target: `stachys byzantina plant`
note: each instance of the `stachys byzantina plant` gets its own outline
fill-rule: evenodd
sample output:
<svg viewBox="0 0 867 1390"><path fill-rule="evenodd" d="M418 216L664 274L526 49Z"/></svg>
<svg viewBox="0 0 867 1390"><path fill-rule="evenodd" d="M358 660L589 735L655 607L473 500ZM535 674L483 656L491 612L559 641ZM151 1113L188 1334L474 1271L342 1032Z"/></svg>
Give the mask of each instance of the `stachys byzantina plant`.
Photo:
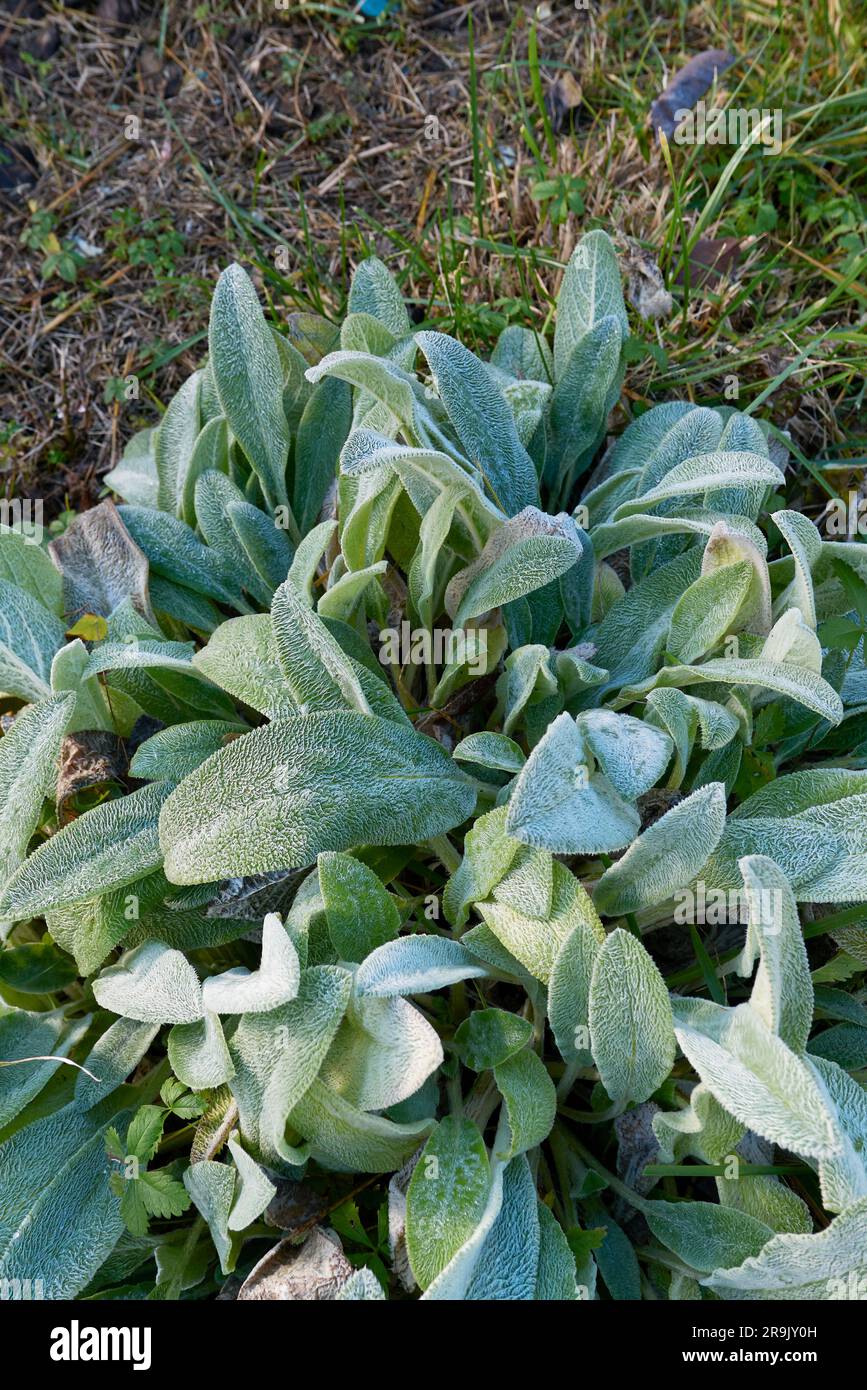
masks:
<svg viewBox="0 0 867 1390"><path fill-rule="evenodd" d="M9 716L1 742L0 1051L0 1280L41 1282L47 1297L168 1297L212 1292L234 1270L241 1297L372 1299L839 1298L864 1285L867 1261L867 1011L863 1003L867 869L865 546L828 540L786 501L785 454L778 435L748 413L672 401L644 410L605 448L609 414L620 398L628 325L612 243L598 230L582 238L564 275L552 345L530 328L506 328L489 363L439 331L414 331L394 280L376 258L358 266L340 330L308 315L274 329L241 267L225 270L213 294L208 357L105 481L117 496L83 514L45 550L10 525L0 533L0 687ZM355 1199L359 1174L381 1175Z"/></svg>

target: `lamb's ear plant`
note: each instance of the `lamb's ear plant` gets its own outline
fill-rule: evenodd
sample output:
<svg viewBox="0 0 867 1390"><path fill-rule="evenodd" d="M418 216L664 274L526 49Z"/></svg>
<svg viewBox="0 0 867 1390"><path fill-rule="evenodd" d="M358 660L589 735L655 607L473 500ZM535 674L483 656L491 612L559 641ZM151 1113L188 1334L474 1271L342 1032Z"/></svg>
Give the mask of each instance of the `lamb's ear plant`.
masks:
<svg viewBox="0 0 867 1390"><path fill-rule="evenodd" d="M0 923L0 1281L54 1298L207 1298L225 1284L242 1297L377 1299L863 1298L867 1271L867 945L867 668L863 648L867 547L825 540L807 517L782 505L788 482L780 437L748 413L672 401L640 411L620 399L628 325L613 244L597 230L581 240L564 274L552 343L530 326L506 328L489 363L434 328L415 332L390 272L375 258L359 266L340 327L312 319L287 334L265 318L246 272L232 265L215 286L207 358L105 480L112 493L44 548L0 530ZM274 1246L306 1241L305 1276L288 1282Z"/></svg>

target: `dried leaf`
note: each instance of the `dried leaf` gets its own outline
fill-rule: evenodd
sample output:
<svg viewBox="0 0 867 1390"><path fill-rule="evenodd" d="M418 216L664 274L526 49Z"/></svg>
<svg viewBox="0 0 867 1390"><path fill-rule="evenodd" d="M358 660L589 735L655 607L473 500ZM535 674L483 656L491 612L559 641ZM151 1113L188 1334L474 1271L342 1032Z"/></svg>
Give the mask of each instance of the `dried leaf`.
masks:
<svg viewBox="0 0 867 1390"><path fill-rule="evenodd" d="M87 730L65 736L61 748L56 797L59 823L63 825L72 817L68 803L76 794L88 788L102 785L112 781L120 782L128 769L128 761L122 740L111 732L100 730Z"/></svg>
<svg viewBox="0 0 867 1390"><path fill-rule="evenodd" d="M724 50L714 49L695 54L674 76L651 105L650 119L652 128L656 133L660 128L671 141L677 124L677 113L685 109L691 109L712 85L717 76L738 60Z"/></svg>
<svg viewBox="0 0 867 1390"><path fill-rule="evenodd" d="M343 1253L338 1236L322 1227L317 1227L300 1246L289 1240L284 1240L270 1250L255 1266L244 1282L238 1294L238 1301L331 1301L342 1284L353 1272L352 1266Z"/></svg>
<svg viewBox="0 0 867 1390"><path fill-rule="evenodd" d="M153 626L157 626L148 595L148 559L129 534L113 502L105 500L92 509L77 516L62 535L49 543L49 552L63 579L64 611L74 619L82 615L98 615L106 618L128 597L140 615Z"/></svg>

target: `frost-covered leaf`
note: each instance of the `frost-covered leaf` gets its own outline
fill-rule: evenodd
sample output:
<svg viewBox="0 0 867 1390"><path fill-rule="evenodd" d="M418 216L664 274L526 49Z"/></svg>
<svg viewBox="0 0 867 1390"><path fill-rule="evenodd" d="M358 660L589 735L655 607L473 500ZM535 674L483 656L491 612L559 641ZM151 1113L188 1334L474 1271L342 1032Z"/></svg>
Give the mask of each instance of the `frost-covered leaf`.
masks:
<svg viewBox="0 0 867 1390"><path fill-rule="evenodd" d="M62 618L64 608L61 576L46 550L38 543L35 535L29 535L23 526L10 525L0 522L0 578L12 583L32 596L50 612Z"/></svg>
<svg viewBox="0 0 867 1390"><path fill-rule="evenodd" d="M381 718L348 710L320 712L276 722L245 735L211 757L175 790L166 802L159 823L167 874L175 883L196 883L231 874L240 875L312 863L322 850L344 850L365 843L393 844L425 839L448 830L471 814L477 794L436 742ZM252 819L258 827L256 838L248 835Z"/></svg>
<svg viewBox="0 0 867 1390"><path fill-rule="evenodd" d="M672 742L668 735L632 716L616 714L608 709L593 709L576 716L576 725L605 775L618 793L629 800L635 800L658 783L669 761L673 748Z"/></svg>
<svg viewBox="0 0 867 1390"><path fill-rule="evenodd" d="M270 614L255 614L231 619L221 624L208 643L197 652L193 662L195 669L252 709L274 720L296 713L297 704L286 682L280 662Z"/></svg>
<svg viewBox="0 0 867 1390"><path fill-rule="evenodd" d="M506 736L495 733L483 732L468 735L455 747L453 755L456 760L515 774L519 772L526 761L525 756L517 743Z"/></svg>
<svg viewBox="0 0 867 1390"><path fill-rule="evenodd" d="M273 589L264 581L251 560L232 521L232 509L246 506L243 492L228 476L214 468L208 468L200 474L195 485L195 515L199 530L212 552L218 554L227 568L231 570L237 584L260 604L268 602Z"/></svg>
<svg viewBox="0 0 867 1390"><path fill-rule="evenodd" d="M523 1301L534 1299L540 1247L538 1204L535 1187L526 1157L522 1154L505 1166L503 1173L502 1203L483 1244L465 1295L468 1301Z"/></svg>
<svg viewBox="0 0 867 1390"><path fill-rule="evenodd" d="M198 1211L207 1223L218 1254L223 1273L228 1274L234 1266L234 1253L228 1227L230 1213L235 1196L236 1172L231 1166L215 1160L202 1160L186 1169L183 1175L184 1186Z"/></svg>
<svg viewBox="0 0 867 1390"><path fill-rule="evenodd" d="M781 603L792 604L801 612L804 620L810 628L815 629L817 618L812 572L822 553L821 537L815 525L802 513L789 510L781 510L772 514L772 519L781 533L792 554L795 572L793 581L781 598Z"/></svg>
<svg viewBox="0 0 867 1390"><path fill-rule="evenodd" d="M560 1052L566 1062L587 1066L592 1065L592 1054L590 1050L589 1011L590 990L594 963L605 937L601 924L580 920L561 944L553 963L548 986L548 1018Z"/></svg>
<svg viewBox="0 0 867 1390"><path fill-rule="evenodd" d="M167 1052L175 1077L193 1090L213 1090L227 1083L235 1072L219 1017L206 1009L203 1018L192 1022L176 1024L170 1031L167 1041Z"/></svg>
<svg viewBox="0 0 867 1390"><path fill-rule="evenodd" d="M381 1284L372 1270L368 1267L362 1267L349 1276L334 1294L334 1301L385 1301L386 1297Z"/></svg>
<svg viewBox="0 0 867 1390"><path fill-rule="evenodd" d="M158 481L157 504L161 510L182 516L185 484L193 452L203 424L201 404L202 372L194 372L183 384L171 400L153 437L153 454Z"/></svg>
<svg viewBox="0 0 867 1390"><path fill-rule="evenodd" d="M442 1120L428 1140L415 1166L407 1194L406 1241L412 1272L423 1291L428 1288L470 1237L483 1216L488 1200L491 1183L490 1165L483 1139L477 1127L470 1120L447 1117Z"/></svg>
<svg viewBox="0 0 867 1390"><path fill-rule="evenodd" d="M262 1214L277 1191L259 1165L245 1152L237 1131L228 1138L228 1147L236 1167L236 1184L235 1197L228 1220L228 1230L233 1231L244 1230Z"/></svg>
<svg viewBox="0 0 867 1390"><path fill-rule="evenodd" d="M338 1027L350 997L352 976L338 967L322 965L303 972L297 998L268 1014L244 1014L230 1042L230 1053L236 1070L230 1086L238 1105L242 1135L262 1161L278 1166L298 1160L297 1154L286 1145L285 1132L288 1115L314 1081Z"/></svg>
<svg viewBox="0 0 867 1390"><path fill-rule="evenodd" d="M760 660L797 667L816 676L820 675L822 668L822 649L818 638L813 630L804 620L799 609L792 608L785 611L768 634L759 656Z"/></svg>
<svg viewBox="0 0 867 1390"><path fill-rule="evenodd" d="M157 827L160 810L172 786L161 782L94 807L44 842L17 870L7 884L0 905L0 916L13 916L18 920L130 883L158 866L161 861Z"/></svg>
<svg viewBox="0 0 867 1390"><path fill-rule="evenodd" d="M706 1202L676 1202L655 1201L642 1204L641 1211L654 1235L694 1270L705 1272L738 1263L758 1254L774 1233L767 1225L742 1211Z"/></svg>
<svg viewBox="0 0 867 1390"><path fill-rule="evenodd" d="M396 281L382 261L375 256L369 256L358 264L352 278L348 303L349 312L353 314L362 313L369 314L383 324L395 338L399 339L409 333L411 328L409 317Z"/></svg>
<svg viewBox="0 0 867 1390"><path fill-rule="evenodd" d="M91 1021L89 1017L69 1027L60 1010L40 1013L16 1008L0 1014L0 1059L7 1064L0 1069L0 1127L6 1127L47 1084L71 1049L79 1042ZM88 1084L95 1093L96 1085L91 1077ZM82 1072L80 1079L88 1079Z"/></svg>
<svg viewBox="0 0 867 1390"><path fill-rule="evenodd" d="M210 977L202 985L202 999L205 1010L218 1014L240 1014L269 1012L294 998L298 991L301 969L297 952L289 935L276 914L268 914L263 922L261 962L259 969L252 972L244 967L237 967Z"/></svg>
<svg viewBox="0 0 867 1390"><path fill-rule="evenodd" d="M384 943L366 956L356 975L356 989L360 995L387 997L399 995L427 993L466 979L484 976L486 972L459 942L444 937L417 934Z"/></svg>
<svg viewBox="0 0 867 1390"><path fill-rule="evenodd" d="M130 949L154 938L175 949L192 950L217 946L236 939L250 930L250 923L230 917L210 917L197 905L171 904L172 888L158 869L126 885L50 910L46 916L53 938L75 957L81 974L93 974L114 948L124 941ZM216 890L211 884L208 897Z"/></svg>
<svg viewBox="0 0 867 1390"><path fill-rule="evenodd" d="M293 492L292 498L293 510L303 536L317 521L326 495L336 474L340 451L350 430L352 416L350 387L336 378L326 378L315 387L301 415L295 442Z"/></svg>
<svg viewBox="0 0 867 1390"><path fill-rule="evenodd" d="M699 577L685 592L672 613L667 647L675 660L685 663L693 662L716 646L726 634L738 625L739 616L748 596L753 576L753 567L744 560L714 570Z"/></svg>
<svg viewBox="0 0 867 1390"><path fill-rule="evenodd" d="M815 767L778 777L742 802L728 817L723 837L703 873L709 887L730 889L741 886L737 860L746 855L762 855L774 859L789 880L799 901L817 902L847 900L857 901L864 888L860 857L867 849L865 818L867 811L867 773L855 769Z"/></svg>
<svg viewBox="0 0 867 1390"><path fill-rule="evenodd" d="M574 719L564 712L557 717L534 749L518 778L510 801L506 827L511 835L525 843L560 853L592 854L620 849L632 840L640 827L640 818L636 809L621 797L603 773L593 771L590 749Z"/></svg>
<svg viewBox="0 0 867 1390"><path fill-rule="evenodd" d="M840 1154L819 1160L818 1166L823 1204L828 1210L839 1213L867 1195L867 1090L833 1061L808 1054L805 1058L808 1067L818 1079L832 1102L842 1144Z"/></svg>
<svg viewBox="0 0 867 1390"><path fill-rule="evenodd" d="M730 514L724 514L701 507L679 506L678 512L670 515L636 513L616 522L604 522L594 526L592 535L593 547L597 560L603 560L625 546L634 546L647 541L670 535L690 535L710 537L722 521L728 531L754 546L761 556L766 549L766 541L761 531L746 518Z"/></svg>
<svg viewBox="0 0 867 1390"><path fill-rule="evenodd" d="M553 895L553 857L549 851L522 845L507 871L492 888L492 896L497 902L512 906L532 916L544 919L550 914Z"/></svg>
<svg viewBox="0 0 867 1390"><path fill-rule="evenodd" d="M529 1020L497 1008L490 1008L473 1011L460 1025L456 1031L454 1040L464 1064L477 1072L492 1069L507 1061L526 1046L532 1036L533 1026Z"/></svg>
<svg viewBox="0 0 867 1390"><path fill-rule="evenodd" d="M716 1182L721 1203L745 1213L766 1225L775 1233L802 1233L812 1230L812 1219L808 1205L778 1177L753 1175L746 1183L738 1178L717 1177Z"/></svg>
<svg viewBox="0 0 867 1390"><path fill-rule="evenodd" d="M93 983L94 995L101 1006L125 1017L144 1022L189 1024L204 1016L201 987L195 971L182 952L168 948L159 942L149 942L124 956L118 964L105 969Z"/></svg>
<svg viewBox="0 0 867 1390"><path fill-rule="evenodd" d="M142 640L137 642L100 642L90 657L82 673L85 680L108 671L118 671L142 669L157 669L191 673L192 644L184 642L167 642Z"/></svg>
<svg viewBox="0 0 867 1390"><path fill-rule="evenodd" d="M677 1000L675 1007L675 1032L679 1046L712 1094L734 1117L770 1141L808 1157L825 1158L840 1154L842 1146L826 1096L807 1066L768 1027L749 1003L730 1010L702 1001Z"/></svg>
<svg viewBox="0 0 867 1390"><path fill-rule="evenodd" d="M158 505L158 481L154 453L156 429L148 428L137 432L128 441L118 464L103 477L103 483L126 502L156 509Z"/></svg>
<svg viewBox="0 0 867 1390"><path fill-rule="evenodd" d="M755 1257L749 1258L737 1267L717 1269L701 1282L723 1299L756 1300L818 1300L863 1299L867 1269L867 1200L866 1196L855 1203L817 1234L787 1234L774 1236Z"/></svg>
<svg viewBox="0 0 867 1390"><path fill-rule="evenodd" d="M748 451L722 451L697 455L676 464L668 470L661 481L632 500L620 504L615 514L615 520L620 520L633 514L644 512L669 499L701 495L715 488L738 486L748 483L760 483L777 486L784 485L784 475L767 457Z"/></svg>
<svg viewBox="0 0 867 1390"><path fill-rule="evenodd" d="M382 1116L361 1111L317 1079L290 1114L290 1123L306 1139L312 1157L328 1169L353 1172L389 1172L399 1168L430 1132L434 1120L423 1120L405 1124L394 1123Z"/></svg>
<svg viewBox="0 0 867 1390"><path fill-rule="evenodd" d="M544 477L551 483L553 495L566 498L571 490L571 483L588 465L604 433L609 412L617 396L622 379L620 367L624 327L615 314L609 314L597 321L575 345L564 365L558 369L558 380L552 396L548 417L547 448Z"/></svg>
<svg viewBox="0 0 867 1390"><path fill-rule="evenodd" d="M465 836L463 861L450 878L443 894L443 909L448 920L458 929L465 924L472 903L488 897L495 886L507 872L519 851L521 843L506 832L507 807L500 807L479 817Z"/></svg>
<svg viewBox="0 0 867 1390"><path fill-rule="evenodd" d="M422 1014L407 1001L398 997L355 996L351 999L320 1073L322 1081L344 1099L363 1111L382 1111L398 1105L416 1093L442 1063L443 1051L439 1036Z"/></svg>
<svg viewBox="0 0 867 1390"><path fill-rule="evenodd" d="M74 707L74 698L70 695L61 695L43 701L22 710L0 741L0 885L5 885L14 870L24 862L28 845L38 823L44 798L52 796L56 784L57 766L63 737Z"/></svg>
<svg viewBox="0 0 867 1390"><path fill-rule="evenodd" d="M503 1098L508 1116L509 1142L506 1150L498 1153L497 1157L507 1160L536 1146L546 1139L553 1125L556 1113L556 1094L554 1085L542 1061L533 1051L524 1048L494 1067L494 1078Z"/></svg>
<svg viewBox="0 0 867 1390"><path fill-rule="evenodd" d="M130 772L134 777L149 781L160 780L178 782L233 738L247 731L248 726L239 722L210 719L177 724L159 731L139 745L130 763Z"/></svg>
<svg viewBox="0 0 867 1390"><path fill-rule="evenodd" d="M538 484L534 466L519 438L512 413L500 393L492 389L489 371L466 347L442 333L420 332L415 337L428 362L436 388L467 456L483 476L491 496L509 517L538 501Z"/></svg>
<svg viewBox="0 0 867 1390"><path fill-rule="evenodd" d="M540 1243L536 1287L534 1297L536 1301L576 1301L579 1297L576 1276L575 1260L564 1232L556 1218L544 1203L540 1202L537 1208L540 1230Z"/></svg>
<svg viewBox="0 0 867 1390"><path fill-rule="evenodd" d="M267 500L273 505L285 504L287 499L285 474L289 445L289 431L282 405L283 378L278 349L263 317L257 295L247 275L239 265L233 263L220 277L213 297L209 331L210 363L221 406L234 436L240 443L258 476Z"/></svg>
<svg viewBox="0 0 867 1390"><path fill-rule="evenodd" d="M166 513L139 506L123 505L118 510L127 530L148 559L151 571L164 579L211 599L234 606L241 591L222 555L200 542L192 529L179 519Z"/></svg>
<svg viewBox="0 0 867 1390"><path fill-rule="evenodd" d="M788 880L773 859L749 856L739 861L749 917L745 948L739 964L740 974L750 974L756 953L760 961L749 1002L768 1028L777 1035L797 1054L803 1054L809 1038L813 1013L813 990L809 964L795 901Z"/></svg>
<svg viewBox="0 0 867 1390"><path fill-rule="evenodd" d="M377 428L388 427L389 420L396 422L411 445L422 446L429 444L428 431L434 421L418 400L419 392L415 378L397 364L362 351L339 350L328 354L306 373L308 381L314 385L326 377L333 376L367 392L384 407L385 421Z"/></svg>
<svg viewBox="0 0 867 1390"><path fill-rule="evenodd" d="M650 690L670 686L681 688L697 684L727 684L750 686L772 691L795 701L832 724L839 724L843 717L843 706L839 696L830 684L812 670L781 660L770 660L762 658L715 658L698 665L665 667L642 684L628 687L622 690L615 704L626 705L645 697Z"/></svg>
<svg viewBox="0 0 867 1390"><path fill-rule="evenodd" d="M600 695L606 694L608 690L655 676L664 651L671 615L685 588L697 578L700 570L700 556L696 550L689 550L675 559L653 571L647 578L632 586L620 600L611 604L594 633L594 643L597 649L594 663L610 671L610 677L601 688Z"/></svg>
<svg viewBox="0 0 867 1390"><path fill-rule="evenodd" d="M554 861L552 907L545 919L534 918L508 904L491 901L480 902L477 907L485 922L499 942L539 980L547 984L560 946L576 926L582 923L589 925L592 930L601 930L595 910L587 893L575 877L559 861Z"/></svg>
<svg viewBox="0 0 867 1390"><path fill-rule="evenodd" d="M455 1253L422 1296L422 1301L456 1301L465 1299L483 1249L502 1209L505 1165L494 1163L487 1202L480 1218L470 1235ZM516 1163L527 1161L519 1159Z"/></svg>
<svg viewBox="0 0 867 1390"><path fill-rule="evenodd" d="M592 1053L606 1091L613 1101L625 1100L644 1101L661 1085L670 1072L676 1054L672 1012L667 989L655 964L641 943L626 930L618 928L607 936L595 958L591 979L588 1014Z"/></svg>
<svg viewBox="0 0 867 1390"><path fill-rule="evenodd" d="M65 642L64 624L30 593L0 577L0 692L28 701L38 701L50 694L50 672L53 655Z"/></svg>
<svg viewBox="0 0 867 1390"><path fill-rule="evenodd" d="M766 557L767 544L762 533L749 526L746 530L736 519L726 520L721 519L715 525L708 539L702 559L702 576L707 577L724 569L732 568L742 563L749 564L751 571L750 585L738 617L738 623L751 633L766 634L771 626L771 586Z"/></svg>
<svg viewBox="0 0 867 1390"><path fill-rule="evenodd" d="M624 304L619 270L613 243L604 231L595 230L582 237L572 254L564 276L558 300L554 346L554 368L557 381L562 377L574 348L596 324L609 315L614 315L624 336L628 330L628 321Z"/></svg>
<svg viewBox="0 0 867 1390"><path fill-rule="evenodd" d="M542 587L560 577L580 559L582 547L575 524L566 513L551 517L529 505L492 533L480 555L452 579L446 591L445 603L457 626L462 626L469 620Z"/></svg>
<svg viewBox="0 0 867 1390"><path fill-rule="evenodd" d="M680 802L645 830L601 877L593 895L597 910L611 916L637 911L658 904L698 876L722 836L726 813L725 789L722 783L708 783Z"/></svg>
<svg viewBox="0 0 867 1390"><path fill-rule="evenodd" d="M387 571L387 561L381 560L360 570L346 572L330 586L317 603L317 613L320 617L336 619L349 622L358 608L368 587Z"/></svg>
<svg viewBox="0 0 867 1390"><path fill-rule="evenodd" d="M307 607L290 577L276 592L272 604L272 615L275 645L286 684L294 700L303 712L349 707L370 714L370 707L355 667L320 618Z"/></svg>
<svg viewBox="0 0 867 1390"><path fill-rule="evenodd" d="M0 1212L0 1279L11 1281L41 1280L43 1297L54 1299L75 1299L108 1256L124 1230L116 1197L108 1184L103 1125L94 1112L81 1113L66 1107L20 1130L0 1148L0 1161L4 1176L4 1198Z"/></svg>
<svg viewBox="0 0 867 1390"><path fill-rule="evenodd" d="M84 1069L76 1078L74 1100L79 1109L91 1109L127 1079L147 1052L160 1027L159 1023L140 1021L122 1017L115 1020L100 1036L82 1063Z"/></svg>

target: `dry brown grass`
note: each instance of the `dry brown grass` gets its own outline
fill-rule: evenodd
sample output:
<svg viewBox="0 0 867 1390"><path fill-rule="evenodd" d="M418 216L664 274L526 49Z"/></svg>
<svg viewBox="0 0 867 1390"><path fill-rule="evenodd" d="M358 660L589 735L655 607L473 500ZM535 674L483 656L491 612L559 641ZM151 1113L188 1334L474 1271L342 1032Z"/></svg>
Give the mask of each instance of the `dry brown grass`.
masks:
<svg viewBox="0 0 867 1390"><path fill-rule="evenodd" d="M697 5L682 29L660 14L635 31L619 0L578 12L569 4L533 7L506 0L404 5L395 20L362 29L298 3L283 11L261 1L215 0L202 6L106 0L73 8L30 0L1 0L0 53L3 80L0 143L23 170L23 184L7 193L0 233L2 419L19 427L0 447L5 483L44 496L52 510L91 503L132 429L153 419L200 356L210 286L232 255L253 264L278 313L299 304L338 314L352 266L368 247L389 256L419 317L438 317L473 343L486 345L499 324L521 312L544 324L563 264L588 219L659 251L672 224L673 192L660 150L646 132L645 108L683 54L720 43L719 18ZM668 378L650 358L635 363L627 386L634 400L660 385L701 396L704 385L678 373L708 363L718 378L742 340L755 346L744 380L766 381L801 347L781 334L769 356L766 325L829 287L827 254L817 247L818 271L797 246L787 248L760 297L750 294L729 314L743 284L775 251L773 236L744 243L738 279L718 285L719 295L693 297L681 323L646 332L666 345ZM817 360L807 396L790 391L779 423L800 422L802 445L816 451L840 436L833 367ZM583 85L583 104L548 153L527 66L530 23L536 26L544 87L565 70ZM20 244L35 209L52 213L56 237L101 248L81 265L74 285L43 273L45 251ZM531 191L540 169L527 137L518 91L545 157L546 175L583 179L585 212L554 225ZM183 239L158 267L134 263L155 222ZM857 325L867 297L861 282L828 316L832 324ZM140 401L105 401L106 384L131 372L140 379ZM134 224L121 244L111 241L112 218L125 212ZM789 46L793 59L806 40L795 21ZM124 138L129 115L140 121L140 139ZM475 81L478 116L475 162L471 106ZM467 33L471 16L475 51L474 72ZM438 139L428 139L431 116L439 122Z"/></svg>

